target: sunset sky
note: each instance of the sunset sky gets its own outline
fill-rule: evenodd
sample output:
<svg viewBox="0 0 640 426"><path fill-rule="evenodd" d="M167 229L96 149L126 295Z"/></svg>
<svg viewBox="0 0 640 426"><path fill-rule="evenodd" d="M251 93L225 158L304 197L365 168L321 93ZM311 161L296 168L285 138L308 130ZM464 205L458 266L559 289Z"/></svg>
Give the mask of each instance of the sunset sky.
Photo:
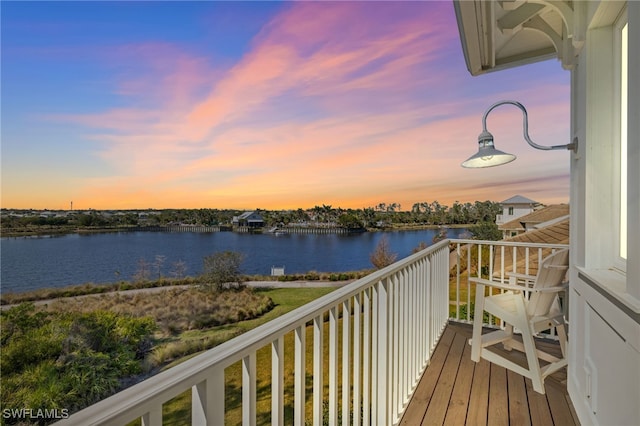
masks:
<svg viewBox="0 0 640 426"><path fill-rule="evenodd" d="M414 203L437 200L442 204L489 200L500 201L517 194L545 203L569 202L569 154L565 151L542 152L530 148L522 138L522 113L514 106L502 106L489 115L488 127L495 137L497 148L518 155L517 161L492 169L462 169L459 164L476 151L483 111L497 100L512 99L523 103L529 111L531 139L546 146L569 143L569 75L556 60L472 78L465 66L452 2L5 2L1 3L2 208L68 209L72 200L74 209L197 208L282 209L328 205L357 209L395 201L408 211Z"/></svg>

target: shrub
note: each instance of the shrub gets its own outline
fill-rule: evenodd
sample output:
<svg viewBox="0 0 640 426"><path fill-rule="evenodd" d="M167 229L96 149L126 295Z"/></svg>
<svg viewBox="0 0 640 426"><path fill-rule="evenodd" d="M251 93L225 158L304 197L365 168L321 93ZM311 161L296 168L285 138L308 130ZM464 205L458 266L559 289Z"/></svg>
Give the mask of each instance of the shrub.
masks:
<svg viewBox="0 0 640 426"><path fill-rule="evenodd" d="M269 297L261 295L251 289L235 290L227 290L212 292L198 288L171 289L151 293L113 294L97 296L88 296L82 299L74 299L60 300L50 305L47 309L51 311L82 312L86 313L97 310L106 311L128 318L145 316L153 319L161 332L165 335L174 335L185 330L200 329L236 322L241 319L248 319L261 315L273 308L273 302ZM123 323L124 319L119 319L117 325L122 340L131 341L133 324ZM255 313L248 316L238 313L242 309ZM143 346L149 343L141 341L135 343Z"/></svg>
<svg viewBox="0 0 640 426"><path fill-rule="evenodd" d="M390 251L388 240L386 236L383 236L379 241L374 251L370 256L370 260L374 267L381 269L395 262L397 254Z"/></svg>
<svg viewBox="0 0 640 426"><path fill-rule="evenodd" d="M3 383L0 396L5 408L28 407L34 409L68 408L73 411L98 401L118 390L122 378L141 373L143 364L141 360L149 349L151 336L156 324L149 318L138 318L112 312L99 311L88 313L74 311L64 312L38 312L32 304L24 304L1 313L3 349L2 364ZM20 419L4 419L9 424L14 423Z"/></svg>
<svg viewBox="0 0 640 426"><path fill-rule="evenodd" d="M499 229L496 223L492 222L479 222L470 229L474 239L479 240L489 240L494 241L502 239L502 233Z"/></svg>
<svg viewBox="0 0 640 426"><path fill-rule="evenodd" d="M216 290L221 290L226 284L235 283L240 287L242 284L242 277L240 268L243 261L244 257L241 253L229 251L218 252L204 258L204 277L214 286Z"/></svg>
<svg viewBox="0 0 640 426"><path fill-rule="evenodd" d="M320 275L315 271L309 271L306 275L305 273L304 279L310 281L316 280L320 280Z"/></svg>

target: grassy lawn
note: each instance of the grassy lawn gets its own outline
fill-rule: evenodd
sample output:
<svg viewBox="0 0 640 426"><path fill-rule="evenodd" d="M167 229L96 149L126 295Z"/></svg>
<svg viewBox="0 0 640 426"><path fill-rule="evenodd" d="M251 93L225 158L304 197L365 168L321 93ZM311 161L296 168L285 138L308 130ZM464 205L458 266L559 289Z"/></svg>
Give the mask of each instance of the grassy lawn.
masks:
<svg viewBox="0 0 640 426"><path fill-rule="evenodd" d="M257 289L258 294L268 296L273 300L275 308L258 318L203 330L185 332L179 338L183 340L211 339L220 343L261 325L335 290L335 288L283 288L279 289ZM270 423L270 403L271 349L268 345L257 352L258 424ZM225 370L226 383L225 400L227 414L225 424L242 424L241 401L242 377L241 363L236 363ZM164 424L173 425L191 425L191 392L188 391L164 404L163 411ZM285 393L289 395L293 393L293 333L285 335ZM293 401L285 400L285 422L292 423ZM312 371L312 347L308 345L307 356L307 371ZM192 354L166 366L165 369L169 368L197 354ZM312 342L313 332L311 327L307 327L307 339ZM325 351L328 357L328 341L325 337ZM312 406L308 400L307 408L310 416ZM312 386L311 377L309 373L308 388ZM325 333L328 333L328 325L325 325ZM140 424L138 421L131 424Z"/></svg>

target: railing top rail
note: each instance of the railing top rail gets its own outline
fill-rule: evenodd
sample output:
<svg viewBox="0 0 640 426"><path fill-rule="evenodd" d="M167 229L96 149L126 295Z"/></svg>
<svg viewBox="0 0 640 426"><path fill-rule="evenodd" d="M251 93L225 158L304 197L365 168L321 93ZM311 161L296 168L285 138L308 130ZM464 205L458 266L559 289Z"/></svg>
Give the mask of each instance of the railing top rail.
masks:
<svg viewBox="0 0 640 426"><path fill-rule="evenodd" d="M336 306L346 299L355 295L401 270L407 266L438 251L448 247L449 240L443 240L425 249L330 293L258 327L182 363L158 375L149 378L93 405L75 414L69 419L58 423L59 425L72 424L90 424L113 423L123 412L143 414L152 401L161 401L170 399L179 392L200 382L210 372L216 369L225 368L275 340L280 336L291 331Z"/></svg>
<svg viewBox="0 0 640 426"><path fill-rule="evenodd" d="M569 248L569 244L564 244L558 243L554 244L544 243L534 243L511 241L498 240L496 241L485 240L463 239L451 239L448 241L452 243L469 244L475 244L490 245L512 247L519 247L542 248Z"/></svg>

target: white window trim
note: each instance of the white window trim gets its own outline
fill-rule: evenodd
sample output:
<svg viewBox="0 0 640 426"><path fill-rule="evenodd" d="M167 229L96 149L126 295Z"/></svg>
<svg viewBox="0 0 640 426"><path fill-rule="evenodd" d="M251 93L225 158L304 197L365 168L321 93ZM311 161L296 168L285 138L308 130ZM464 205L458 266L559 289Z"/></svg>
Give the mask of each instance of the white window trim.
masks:
<svg viewBox="0 0 640 426"><path fill-rule="evenodd" d="M615 25L626 9L628 38L628 117L639 117L640 110L640 2L618 3L606 3L606 7L621 5L614 17L610 14L599 15L602 19L591 23L587 34L584 52L580 57L580 63L572 77L572 108L575 134L584 142L572 166L572 202L580 207L571 217L576 219L572 227L572 247L574 251L574 265L596 277L593 281L606 291L621 296L632 310L640 310L640 221L632 219L640 217L640 159L640 120L628 119L627 160L627 253L626 272L616 266L619 250L619 197L614 195L621 179L616 173L619 153L616 157L614 138L619 129L619 122L614 115L619 106L616 88L615 58L617 54L614 41L616 30ZM577 279L576 274L572 272L572 279Z"/></svg>
<svg viewBox="0 0 640 426"><path fill-rule="evenodd" d="M626 223L622 224L627 220L626 203L623 204L622 194L625 190L624 199L626 201L626 185L623 185L622 180L621 156L623 151L622 147L624 143L624 152L626 153L627 138L623 138L621 122L623 113L627 113L622 108L622 94L623 90L622 83L622 29L627 25L628 21L627 9L625 8L617 19L614 25L614 80L614 92L615 96L614 103L614 113L615 121L614 131L615 151L614 176L618 177L614 183L614 194L615 206L617 213L615 220L615 236L616 240L614 245L616 254L613 258L612 267L617 271L625 274L627 261L621 254L621 238L624 231L625 234L624 239L626 243ZM629 175L625 172L624 180ZM626 129L624 131L626 135Z"/></svg>

